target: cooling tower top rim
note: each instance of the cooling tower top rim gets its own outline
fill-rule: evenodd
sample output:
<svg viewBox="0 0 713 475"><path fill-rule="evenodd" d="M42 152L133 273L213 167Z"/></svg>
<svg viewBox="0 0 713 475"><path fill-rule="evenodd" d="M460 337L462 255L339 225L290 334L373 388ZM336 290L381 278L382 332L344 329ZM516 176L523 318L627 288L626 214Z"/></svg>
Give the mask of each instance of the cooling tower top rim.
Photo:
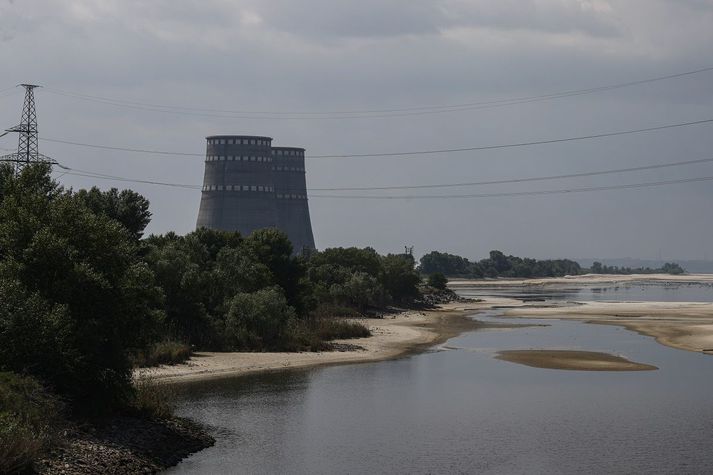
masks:
<svg viewBox="0 0 713 475"><path fill-rule="evenodd" d="M307 150L305 148L288 146L273 146L272 149L275 150L286 150L299 151L303 152Z"/></svg>
<svg viewBox="0 0 713 475"><path fill-rule="evenodd" d="M206 140L211 139L233 139L237 138L242 139L254 139L267 140L272 141L274 138L266 136L250 135L242 135L224 134L221 135L211 135L206 137Z"/></svg>

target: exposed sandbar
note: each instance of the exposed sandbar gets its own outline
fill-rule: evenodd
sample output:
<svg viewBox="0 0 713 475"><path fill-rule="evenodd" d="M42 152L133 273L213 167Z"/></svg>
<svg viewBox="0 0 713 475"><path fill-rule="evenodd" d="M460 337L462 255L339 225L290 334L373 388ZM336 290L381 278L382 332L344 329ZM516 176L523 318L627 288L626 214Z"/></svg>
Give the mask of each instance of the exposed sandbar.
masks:
<svg viewBox="0 0 713 475"><path fill-rule="evenodd" d="M622 357L605 353L584 351L558 350L510 350L498 352L496 358L502 360L538 368L566 370L593 371L639 371L658 370L655 366L630 361Z"/></svg>
<svg viewBox="0 0 713 475"><path fill-rule="evenodd" d="M515 316L524 318L576 320L599 324L618 325L647 336L655 338L657 342L675 348L691 351L709 353L713 348L713 303L699 302L578 302L567 306L544 308L517 308L506 311L504 316Z"/></svg>

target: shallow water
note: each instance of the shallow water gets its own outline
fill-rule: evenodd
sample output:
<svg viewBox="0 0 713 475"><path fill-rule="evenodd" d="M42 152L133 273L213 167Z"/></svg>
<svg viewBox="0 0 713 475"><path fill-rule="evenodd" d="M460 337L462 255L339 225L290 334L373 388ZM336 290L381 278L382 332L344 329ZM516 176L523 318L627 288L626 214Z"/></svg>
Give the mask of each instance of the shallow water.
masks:
<svg viewBox="0 0 713 475"><path fill-rule="evenodd" d="M468 332L431 351L392 361L293 371L182 386L179 413L211 425L218 444L193 456L173 469L173 473L633 473L713 473L713 357L660 346L650 338L616 327L550 320L517 320L549 326ZM609 352L661 368L655 372L587 372L538 369L493 359L496 350L529 348L577 349ZM681 292L646 286L646 300L684 300L713 301L713 289L683 287ZM607 290L608 300L631 300L632 289ZM569 292L556 291L544 298L575 300ZM478 318L498 322L495 312Z"/></svg>
<svg viewBox="0 0 713 475"><path fill-rule="evenodd" d="M506 297L537 301L547 299L577 301L657 301L680 302L711 302L713 297L713 287L709 284L675 283L630 282L614 284L601 284L530 286L481 286L465 287L458 290L459 294L473 298L488 296Z"/></svg>

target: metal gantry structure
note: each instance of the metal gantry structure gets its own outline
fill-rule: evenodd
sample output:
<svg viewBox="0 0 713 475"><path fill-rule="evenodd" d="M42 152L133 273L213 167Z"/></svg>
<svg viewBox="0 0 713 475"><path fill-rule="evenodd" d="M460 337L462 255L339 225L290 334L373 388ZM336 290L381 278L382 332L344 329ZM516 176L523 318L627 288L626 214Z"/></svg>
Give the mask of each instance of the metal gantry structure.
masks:
<svg viewBox="0 0 713 475"><path fill-rule="evenodd" d="M22 111L20 124L5 130L5 134L13 132L19 134L18 145L17 152L0 157L0 162L10 162L14 163L16 172L18 172L27 165L34 162L53 162L50 158L39 153L37 117L34 94L34 89L41 86L29 84L21 84L25 89L25 97Z"/></svg>

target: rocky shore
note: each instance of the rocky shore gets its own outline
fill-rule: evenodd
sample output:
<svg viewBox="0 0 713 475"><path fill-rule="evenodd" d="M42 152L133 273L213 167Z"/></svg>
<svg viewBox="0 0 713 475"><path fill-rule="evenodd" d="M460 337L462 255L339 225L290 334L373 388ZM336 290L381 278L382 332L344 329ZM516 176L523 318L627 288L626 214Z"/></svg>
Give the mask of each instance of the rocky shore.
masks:
<svg viewBox="0 0 713 475"><path fill-rule="evenodd" d="M63 432L57 447L47 457L36 464L36 473L43 474L90 475L88 474L127 475L157 473L176 464L189 455L213 445L215 441L201 426L187 419L177 418L166 420L153 420L127 416L119 416L97 423L88 424Z"/></svg>

